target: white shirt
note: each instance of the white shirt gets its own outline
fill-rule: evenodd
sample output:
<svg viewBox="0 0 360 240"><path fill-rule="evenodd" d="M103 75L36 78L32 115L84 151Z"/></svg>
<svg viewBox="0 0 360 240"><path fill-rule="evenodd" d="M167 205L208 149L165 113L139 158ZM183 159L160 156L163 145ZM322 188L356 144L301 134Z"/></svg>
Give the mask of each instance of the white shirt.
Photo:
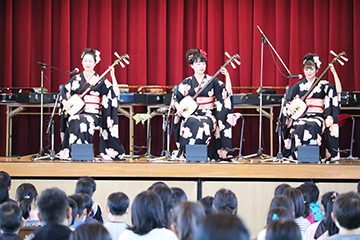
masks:
<svg viewBox="0 0 360 240"><path fill-rule="evenodd" d="M124 230L118 239L119 240L178 240L177 236L171 231L165 228L155 228L148 233L144 235L139 235L128 229Z"/></svg>
<svg viewBox="0 0 360 240"><path fill-rule="evenodd" d="M127 224L126 224L122 222L110 222L112 221L104 223L104 227L107 229L110 234L112 239L115 240L117 240L123 231L127 228Z"/></svg>

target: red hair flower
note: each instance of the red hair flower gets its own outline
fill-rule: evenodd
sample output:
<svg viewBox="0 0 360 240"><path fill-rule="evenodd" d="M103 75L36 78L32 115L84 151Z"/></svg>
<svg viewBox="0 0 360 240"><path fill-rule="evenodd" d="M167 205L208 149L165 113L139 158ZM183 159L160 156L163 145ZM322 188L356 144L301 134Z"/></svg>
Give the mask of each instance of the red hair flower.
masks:
<svg viewBox="0 0 360 240"><path fill-rule="evenodd" d="M203 49L199 49L200 54L204 56L206 58L207 58L207 54Z"/></svg>

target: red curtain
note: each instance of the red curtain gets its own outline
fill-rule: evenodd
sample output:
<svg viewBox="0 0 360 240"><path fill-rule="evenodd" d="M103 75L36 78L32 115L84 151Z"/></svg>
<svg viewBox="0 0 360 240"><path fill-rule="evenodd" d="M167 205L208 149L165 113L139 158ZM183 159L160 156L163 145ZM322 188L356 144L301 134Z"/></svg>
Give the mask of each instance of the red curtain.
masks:
<svg viewBox="0 0 360 240"><path fill-rule="evenodd" d="M44 85L52 92L57 92L58 86L68 80L67 71L77 67L81 69L80 55L82 48L91 47L101 50L102 60L96 70L100 73L112 63L114 51L130 54L131 64L125 69L116 68L118 82L133 85L175 85L192 72L184 60L186 50L197 46L208 52L208 71L211 75L225 62L224 50L231 54L239 53L242 65L235 70L229 69L234 86L259 86L260 78L260 61L261 35L256 27L261 28L293 74L302 73L301 59L306 52L317 52L320 56L324 67L333 57L328 53L331 49L336 52L345 51L350 60L344 67L336 66L343 85L343 90L350 91L360 90L359 72L360 54L358 42L360 42L360 2L356 0L225 0L102 0L5 0L0 2L0 87L40 87L40 68L36 61L44 62L55 67L46 69ZM264 43L264 54L263 86L285 86L290 83L285 76L288 74L271 52L269 46ZM22 134L36 134L31 127L24 125L14 137L20 141ZM17 148L19 154L32 147L24 146ZM1 110L1 125L5 126L4 119L5 111ZM1 127L0 131L3 143L5 129ZM0 149L4 153L4 143Z"/></svg>

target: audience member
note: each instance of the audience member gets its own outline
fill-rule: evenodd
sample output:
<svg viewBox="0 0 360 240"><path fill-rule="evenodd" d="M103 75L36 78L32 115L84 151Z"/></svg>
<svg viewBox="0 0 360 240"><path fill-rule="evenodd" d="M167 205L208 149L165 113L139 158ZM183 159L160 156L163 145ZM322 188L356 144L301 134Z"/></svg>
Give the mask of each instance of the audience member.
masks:
<svg viewBox="0 0 360 240"><path fill-rule="evenodd" d="M0 171L0 183L3 183L8 190L12 189L11 188L11 179L10 175L6 172L4 171Z"/></svg>
<svg viewBox="0 0 360 240"><path fill-rule="evenodd" d="M172 196L173 201L173 205L174 205L181 202L186 202L187 200L187 196L184 190L178 187L174 187L170 188Z"/></svg>
<svg viewBox="0 0 360 240"><path fill-rule="evenodd" d="M18 203L22 211L22 215L24 220L23 226L37 226L41 225L41 223L38 216L37 204L37 200L38 194L36 189L34 185L30 183L24 183L20 185L19 185L17 189L16 190L16 200Z"/></svg>
<svg viewBox="0 0 360 240"><path fill-rule="evenodd" d="M132 226L127 229L123 231L118 240L135 240L139 239L146 240L177 240L176 236L173 232L166 228L164 217L164 210L162 201L159 196L153 191L145 191L138 194L135 198L132 204L131 211Z"/></svg>
<svg viewBox="0 0 360 240"><path fill-rule="evenodd" d="M279 195L274 197L273 198L270 204L269 211L274 208L285 208L290 210L293 214L295 217L295 209L293 201L287 196L283 195Z"/></svg>
<svg viewBox="0 0 360 240"><path fill-rule="evenodd" d="M217 212L225 212L236 215L237 213L237 207L238 205L236 196L231 190L222 188L215 193L213 204L216 211Z"/></svg>
<svg viewBox="0 0 360 240"><path fill-rule="evenodd" d="M0 205L0 228L1 232L0 236L0 240L21 240L21 239L17 234L21 225L22 221L22 215L21 210L17 204L12 202L6 202Z"/></svg>
<svg viewBox="0 0 360 240"><path fill-rule="evenodd" d="M268 240L302 240L302 235L298 225L292 220L281 220L277 221L272 221L267 227L266 235L265 239Z"/></svg>
<svg viewBox="0 0 360 240"><path fill-rule="evenodd" d="M170 224L169 218L170 212L174 205L173 202L172 194L170 189L167 185L161 184L159 184L152 187L152 191L159 195L160 199L162 200L164 213L164 220L167 228L169 228Z"/></svg>
<svg viewBox="0 0 360 240"><path fill-rule="evenodd" d="M215 213L215 209L213 205L214 197L210 196L206 196L199 200L199 201L202 205L204 209L206 215L212 214Z"/></svg>
<svg viewBox="0 0 360 240"><path fill-rule="evenodd" d="M88 194L91 197L92 201L92 217L99 222L103 223L102 211L100 206L93 200L93 194L95 193L97 185L96 184L95 180L91 177L82 177L77 181L76 185L75 194L80 193Z"/></svg>
<svg viewBox="0 0 360 240"><path fill-rule="evenodd" d="M69 240L112 240L112 239L109 233L104 226L97 222L98 223L87 223L80 226L71 234Z"/></svg>
<svg viewBox="0 0 360 240"><path fill-rule="evenodd" d="M285 220L293 220L294 218L293 210L288 208L280 207L278 208L270 208L267 216L265 228L260 231L257 237L257 240L265 240L266 233L266 229L269 224L274 221Z"/></svg>
<svg viewBox="0 0 360 240"><path fill-rule="evenodd" d="M298 225L302 234L303 236L310 225L310 223L305 217L305 203L304 198L302 193L299 189L293 188L286 188L283 194L288 197L293 201L295 213L295 220L294 220Z"/></svg>
<svg viewBox="0 0 360 240"><path fill-rule="evenodd" d="M69 205L69 206L71 210L71 220L69 222L69 226L72 226L77 219L78 221L79 216L78 213L78 209L77 204L75 200L69 197L67 198Z"/></svg>
<svg viewBox="0 0 360 240"><path fill-rule="evenodd" d="M296 188L296 189L300 190L303 196L304 200L304 215L307 220L311 223L314 223L315 221L315 220L314 216L310 210L310 205L311 199L309 189L305 187L307 186L301 185L300 186Z"/></svg>
<svg viewBox="0 0 360 240"><path fill-rule="evenodd" d="M173 209L172 214L172 223L171 228L173 232L175 232L179 240L192 240L195 232L200 222L205 217L205 213L203 208L201 204L196 202L181 202L176 205Z"/></svg>
<svg viewBox="0 0 360 240"><path fill-rule="evenodd" d="M194 240L249 240L249 234L247 229L241 219L235 215L224 212L219 213L207 215L203 221L200 224L198 228L195 233Z"/></svg>
<svg viewBox="0 0 360 240"><path fill-rule="evenodd" d="M109 221L104 224L105 228L107 229L110 234L112 239L114 240L118 240L118 239L120 235L127 227L127 225L124 218L128 211L129 205L129 200L128 196L124 193L120 192L117 192L110 194L107 199L107 205L106 212L108 213L108 217Z"/></svg>
<svg viewBox="0 0 360 240"><path fill-rule="evenodd" d="M66 194L61 190L57 188L50 188L45 190L41 193L38 201L38 205L40 217L46 224L36 230L25 239L30 240L30 239L37 240L68 240L71 232L70 228L67 227L71 218L70 214L70 210Z"/></svg>
<svg viewBox="0 0 360 240"><path fill-rule="evenodd" d="M96 220L91 217L92 213L92 201L89 195L82 193L78 193L80 194L76 194L69 196L71 198L76 202L77 206L77 212L78 216L77 220L75 220L73 225L71 225L71 228L75 229L81 225L85 223L92 223L97 222Z"/></svg>
<svg viewBox="0 0 360 240"><path fill-rule="evenodd" d="M309 194L310 196L310 202L309 207L310 211L313 215L316 222L321 221L323 218L322 211L319 202L319 196L320 192L319 189L315 183L311 182L305 182L298 187L301 188L305 188Z"/></svg>
<svg viewBox="0 0 360 240"><path fill-rule="evenodd" d="M322 196L321 205L323 212L324 217L323 220L314 223L310 225L305 234L305 236L304 240L321 240L338 233L339 230L334 222L331 217L331 213L333 210L333 205L338 194L337 192L327 192Z"/></svg>
<svg viewBox="0 0 360 240"><path fill-rule="evenodd" d="M282 195L285 189L291 187L289 184L283 183L284 184L279 184L275 189L274 196L277 196Z"/></svg>
<svg viewBox="0 0 360 240"><path fill-rule="evenodd" d="M0 182L0 204L1 204L5 202L9 201L9 191L6 185L2 182Z"/></svg>
<svg viewBox="0 0 360 240"><path fill-rule="evenodd" d="M360 198L359 194L352 192L347 192L349 193L340 194L336 199L333 207L332 218L335 223L339 229L339 233L332 236L327 239L332 240L351 240L360 239Z"/></svg>

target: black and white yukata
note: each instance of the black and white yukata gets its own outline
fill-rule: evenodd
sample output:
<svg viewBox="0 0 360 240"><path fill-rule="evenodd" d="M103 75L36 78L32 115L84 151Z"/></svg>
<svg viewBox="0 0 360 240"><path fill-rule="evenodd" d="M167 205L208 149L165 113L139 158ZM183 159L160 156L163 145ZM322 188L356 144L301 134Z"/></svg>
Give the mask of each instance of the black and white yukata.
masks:
<svg viewBox="0 0 360 240"><path fill-rule="evenodd" d="M118 99L118 98L113 89L112 84L109 80L105 79L93 87L84 97L85 107L77 114L73 116L68 116L61 111L61 133L63 134L63 138L61 146L61 150L58 155L62 158L70 158L71 156L70 149L72 144L89 144L93 142L93 136L96 129L100 129L100 140L99 142L100 154L103 159L123 159L125 152L123 146L119 139ZM60 103L62 99L68 99L75 94L80 94L85 91L89 85L86 80L83 73L81 73L71 78L64 86L61 92Z"/></svg>
<svg viewBox="0 0 360 240"><path fill-rule="evenodd" d="M331 154L331 158L336 157L339 144L339 130L337 122L337 116L340 110L340 99L334 87L327 80L321 80L307 98L306 101L308 108L304 116L296 120L292 120L286 116L288 115L286 107L285 106L283 114L286 118L286 122L287 126L284 132L284 148L283 153L284 157L290 157L297 158L297 149L303 145L316 145L321 146L323 138L324 136L326 141L325 151ZM290 100L304 96L306 92L310 89L312 83L305 79L303 79L295 84L289 91L287 98Z"/></svg>
<svg viewBox="0 0 360 240"><path fill-rule="evenodd" d="M175 128L175 138L176 142L179 146L179 156L185 152L185 146L188 144L192 145L197 144L210 144L209 158L217 160L228 157L217 150L232 148L232 127L236 122L232 113L232 103L228 92L225 87L224 83L218 79L215 79L199 96L196 100L200 107L187 119L176 115L174 120ZM179 84L178 89L175 93L175 102L180 102L186 95L194 96L200 89L199 83L194 75L185 79ZM208 81L211 77L206 75ZM201 86L205 85L204 82Z"/></svg>

